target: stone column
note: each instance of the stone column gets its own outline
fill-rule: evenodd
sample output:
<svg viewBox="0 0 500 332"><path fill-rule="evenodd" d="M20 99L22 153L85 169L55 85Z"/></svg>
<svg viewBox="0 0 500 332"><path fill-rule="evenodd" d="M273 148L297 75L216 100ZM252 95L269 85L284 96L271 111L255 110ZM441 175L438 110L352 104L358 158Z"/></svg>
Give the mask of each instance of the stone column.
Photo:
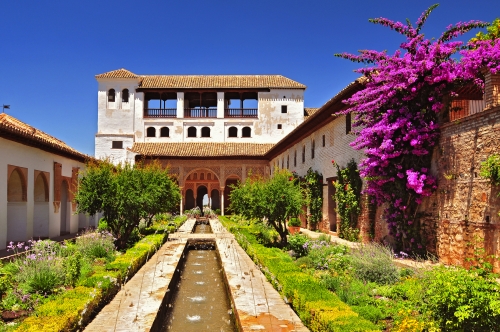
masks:
<svg viewBox="0 0 500 332"><path fill-rule="evenodd" d="M184 92L177 92L177 110L176 112L177 118L184 118L184 107L185 109L184 102Z"/></svg>
<svg viewBox="0 0 500 332"><path fill-rule="evenodd" d="M217 92L217 118L224 118L225 107L224 98L224 92Z"/></svg>
<svg viewBox="0 0 500 332"><path fill-rule="evenodd" d="M220 194L221 192L220 196L221 195L220 201L221 207L221 215L224 216L224 187L221 187Z"/></svg>
<svg viewBox="0 0 500 332"><path fill-rule="evenodd" d="M182 187L179 187L181 193L180 200L180 209L179 207L180 211L180 215L183 215L183 202L184 192Z"/></svg>

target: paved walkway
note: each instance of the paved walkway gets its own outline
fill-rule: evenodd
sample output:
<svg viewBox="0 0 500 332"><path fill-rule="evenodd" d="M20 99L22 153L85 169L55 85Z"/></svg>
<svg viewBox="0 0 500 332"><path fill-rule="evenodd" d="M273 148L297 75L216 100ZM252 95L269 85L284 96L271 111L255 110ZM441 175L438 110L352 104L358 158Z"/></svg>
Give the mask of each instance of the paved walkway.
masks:
<svg viewBox="0 0 500 332"><path fill-rule="evenodd" d="M108 305L104 307L91 323L86 327L85 331L92 332L125 331L150 331L151 327L162 302L163 297L169 290L170 282L179 260L189 239L211 239L216 242L225 274L231 293L236 315L239 319L243 331L271 331L275 332L298 331L302 332L309 331L302 323L290 306L283 301L278 293L237 243L233 235L224 228L217 219L209 220L214 234L194 234L190 233L196 220L190 218L177 232L169 236L169 241L162 246L159 250L123 288Z"/></svg>

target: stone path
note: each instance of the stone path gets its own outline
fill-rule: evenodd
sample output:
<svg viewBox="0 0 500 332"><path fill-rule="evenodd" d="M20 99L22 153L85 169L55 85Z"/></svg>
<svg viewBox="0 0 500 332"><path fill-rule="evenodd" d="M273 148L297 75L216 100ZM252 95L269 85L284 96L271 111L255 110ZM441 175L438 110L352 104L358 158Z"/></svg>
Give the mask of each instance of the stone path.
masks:
<svg viewBox="0 0 500 332"><path fill-rule="evenodd" d="M211 239L216 242L225 274L227 279L237 317L240 323L241 331L271 331L275 332L298 331L302 332L309 331L302 323L296 314L273 287L235 240L233 235L226 230L217 219L209 220L214 234L192 234L191 231L195 223L195 219L189 219L177 232L169 236L169 241L162 246L159 250L123 288L108 305L103 308L85 330L89 332L128 331L150 331L152 325L163 299L188 239Z"/></svg>

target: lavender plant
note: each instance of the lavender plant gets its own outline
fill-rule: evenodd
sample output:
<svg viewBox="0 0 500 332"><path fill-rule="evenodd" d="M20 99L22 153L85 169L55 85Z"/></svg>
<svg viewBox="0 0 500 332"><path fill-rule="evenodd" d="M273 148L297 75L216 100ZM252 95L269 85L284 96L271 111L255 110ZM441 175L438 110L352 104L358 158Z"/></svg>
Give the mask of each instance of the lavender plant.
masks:
<svg viewBox="0 0 500 332"><path fill-rule="evenodd" d="M85 256L90 259L104 258L108 260L113 258L115 253L115 248L114 243L115 239L111 233L106 231L100 232L91 231L87 231L77 238L75 243L78 250Z"/></svg>
<svg viewBox="0 0 500 332"><path fill-rule="evenodd" d="M473 29L487 27L488 23L477 21L462 22L448 26L445 32L438 39L427 39L421 31L429 15L439 5L433 5L422 14L414 27L409 21L405 24L384 18L371 19L370 22L387 27L405 36L406 40L393 55L372 50L360 51L360 56L344 53L335 55L349 60L372 65L356 70L367 78L365 89L355 94L345 102L351 107L343 113L355 113L354 125L357 136L352 145L355 149L364 150L366 157L360 164L360 175L367 180L366 193L374 197L374 201L379 205L386 203L385 213L390 232L396 239L398 248L408 252L423 252L425 248L420 234L417 216L418 206L424 197L432 195L436 188L436 178L430 174L431 152L439 140L439 118L446 109L445 98L456 93L459 88L468 85L484 86L482 71L497 73L500 69L500 39L474 41L467 44L452 40ZM462 56L457 61L456 56Z"/></svg>

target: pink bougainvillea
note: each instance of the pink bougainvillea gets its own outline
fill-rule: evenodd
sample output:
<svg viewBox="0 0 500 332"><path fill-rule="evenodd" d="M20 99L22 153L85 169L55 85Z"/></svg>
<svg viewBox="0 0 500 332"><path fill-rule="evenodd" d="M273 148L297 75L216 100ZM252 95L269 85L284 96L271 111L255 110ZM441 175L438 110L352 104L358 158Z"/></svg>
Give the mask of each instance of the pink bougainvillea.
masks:
<svg viewBox="0 0 500 332"><path fill-rule="evenodd" d="M410 252L420 252L425 249L420 235L417 211L423 197L431 195L437 187L436 179L430 174L431 153L439 138L439 116L446 110L445 97L455 94L461 87L474 84L483 89L482 70L488 70L494 73L500 72L500 44L497 39L476 41L468 43L452 40L475 28L487 27L488 23L476 21L462 22L452 25L437 39L426 39L420 31L429 15L438 5L434 5L424 12L417 21L415 26L382 18L374 19L369 21L388 27L405 36L406 40L394 54L369 50L360 51L359 55L343 53L336 56L354 61L372 65L356 70L367 78L366 87L346 101L350 107L345 113L351 112L355 114L354 128L357 136L352 145L355 149L364 150L366 157L360 164L360 173L367 181L365 192L372 196L377 205L388 203L385 211L390 233L395 236L400 249Z"/></svg>

